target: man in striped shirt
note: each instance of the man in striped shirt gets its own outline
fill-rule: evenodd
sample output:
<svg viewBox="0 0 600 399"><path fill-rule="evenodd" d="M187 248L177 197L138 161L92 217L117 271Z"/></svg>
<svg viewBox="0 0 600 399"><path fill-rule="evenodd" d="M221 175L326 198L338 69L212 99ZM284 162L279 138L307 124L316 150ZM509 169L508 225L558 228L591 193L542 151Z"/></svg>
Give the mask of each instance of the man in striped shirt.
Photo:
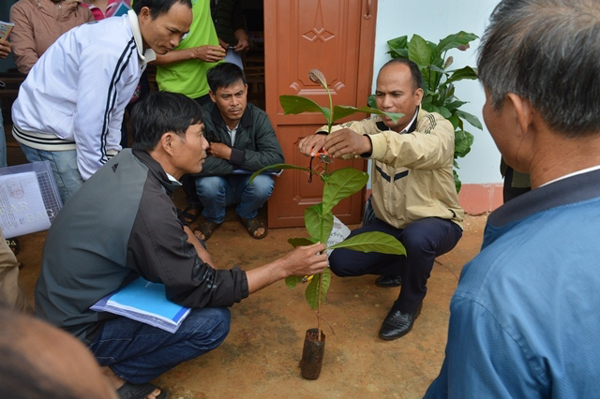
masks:
<svg viewBox="0 0 600 399"><path fill-rule="evenodd" d="M120 150L121 126L124 111L148 62L154 60L157 54L165 54L179 44L184 34L188 31L192 18L190 0L140 0L135 2L132 10L126 15L80 26L64 34L49 48L34 66L21 86L18 97L12 108L13 134L30 162L49 160L62 199L65 203L88 178Z"/></svg>

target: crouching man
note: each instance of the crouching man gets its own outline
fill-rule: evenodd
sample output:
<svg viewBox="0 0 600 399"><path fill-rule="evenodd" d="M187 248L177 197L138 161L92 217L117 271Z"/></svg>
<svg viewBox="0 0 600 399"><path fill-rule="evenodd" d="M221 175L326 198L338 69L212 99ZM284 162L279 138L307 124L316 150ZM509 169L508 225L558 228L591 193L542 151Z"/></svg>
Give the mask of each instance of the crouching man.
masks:
<svg viewBox="0 0 600 399"><path fill-rule="evenodd" d="M188 227L178 219L176 209L169 195L179 184L178 180L184 173L198 173L202 168L208 146L205 136L200 105L181 94L155 92L135 107L132 116L133 145L116 156L90 178L60 212L48 233L43 251L41 273L35 291L37 315L75 335L88 345L113 382L121 397L155 397L160 391L148 382L182 362L199 356L217 347L229 332L230 315L227 308L266 286L290 275L308 275L320 272L327 266L326 255L318 255L326 246L319 244L296 249L280 259L247 272L240 269L215 270L209 255ZM101 298L127 284L139 276L165 285L167 297L174 302L194 309L174 334L123 317L92 311L88 308Z"/></svg>
<svg viewBox="0 0 600 399"><path fill-rule="evenodd" d="M454 130L451 123L438 114L425 112L420 105L423 97L422 76L415 62L399 58L390 61L382 67L377 78L376 105L379 110L405 114L395 122L391 118L379 116L334 127L331 135L316 134L300 140L299 149L306 155L312 156L322 148L333 157L360 157L372 159L372 206L375 218L371 223L351 232L351 236L370 231L379 231L395 236L406 248L407 256L390 255L373 252L363 253L343 248L334 250L330 258L331 270L340 277L370 274L380 275L375 284L384 287L402 286L398 297L382 324L379 335L383 340L392 340L402 337L410 331L420 313L427 290L426 284L436 257L450 251L462 236L463 211L459 205L453 177Z"/></svg>
<svg viewBox="0 0 600 399"><path fill-rule="evenodd" d="M267 114L262 110L247 102L248 87L244 73L236 64L222 63L210 70L207 75L212 103L205 106L205 123L207 138L210 143L210 154L202 171L195 180L197 194L203 207L202 216L194 233L202 240L208 240L214 231L224 220L227 206L237 204L236 212L252 238L261 239L267 235L267 227L258 217L258 210L269 198L273 191L275 184L273 176L262 174L258 176L249 184L250 173L271 165L284 162L284 158L273 127Z"/></svg>

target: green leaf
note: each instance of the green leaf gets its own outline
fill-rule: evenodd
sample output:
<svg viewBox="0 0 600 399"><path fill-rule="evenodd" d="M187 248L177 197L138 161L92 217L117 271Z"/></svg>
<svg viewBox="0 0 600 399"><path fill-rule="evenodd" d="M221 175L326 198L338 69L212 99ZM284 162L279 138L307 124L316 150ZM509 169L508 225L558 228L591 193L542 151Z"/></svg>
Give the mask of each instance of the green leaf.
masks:
<svg viewBox="0 0 600 399"><path fill-rule="evenodd" d="M440 106L431 105L431 108L433 112L436 112L440 114L445 118L449 118L453 115L452 114L446 107Z"/></svg>
<svg viewBox="0 0 600 399"><path fill-rule="evenodd" d="M381 232L374 231L359 234L330 247L327 249L345 248L357 251L368 252L377 252L387 254L402 255L406 255L406 251L402 243L392 236Z"/></svg>
<svg viewBox="0 0 600 399"><path fill-rule="evenodd" d="M392 49L396 50L397 49L406 49L408 45L408 37L409 36L405 35L387 41L388 46Z"/></svg>
<svg viewBox="0 0 600 399"><path fill-rule="evenodd" d="M325 183L323 190L323 213L331 212L334 206L338 204L341 200L361 190L366 184L368 180L368 174L353 168L343 168L335 171L331 174Z"/></svg>
<svg viewBox="0 0 600 399"><path fill-rule="evenodd" d="M326 294L329 288L331 281L331 272L329 268L325 268L321 274L314 275L305 291L305 297L308 303L313 310L317 310L319 300L318 302L319 283L322 281L320 302L323 303L325 300Z"/></svg>
<svg viewBox="0 0 600 399"><path fill-rule="evenodd" d="M409 43L408 42L409 59L421 66L427 66L431 63L432 55L432 49L425 40L420 36L415 34L412 37Z"/></svg>
<svg viewBox="0 0 600 399"><path fill-rule="evenodd" d="M287 240L294 248L295 248L299 246L307 246L317 243L315 242L319 241L313 238L291 238Z"/></svg>
<svg viewBox="0 0 600 399"><path fill-rule="evenodd" d="M375 94L371 94L368 98L368 99L367 103L370 108L376 108Z"/></svg>
<svg viewBox="0 0 600 399"><path fill-rule="evenodd" d="M350 106L345 106L335 105L334 108L334 112L332 121L334 122L342 118L353 114L362 112L365 113L381 115L385 115L391 118L395 122L399 119L405 115L398 113L394 113L381 111L376 108L366 107L362 107L358 108Z"/></svg>
<svg viewBox="0 0 600 399"><path fill-rule="evenodd" d="M392 58L398 58L409 59L409 56L408 49L391 49L389 52Z"/></svg>
<svg viewBox="0 0 600 399"><path fill-rule="evenodd" d="M447 119L452 123L452 124L455 130L457 129L458 125L458 123L459 119L457 115L453 114L452 116Z"/></svg>
<svg viewBox="0 0 600 399"><path fill-rule="evenodd" d="M333 215L331 211L327 212L323 215L323 204L319 203L305 209L305 225L309 234L314 240L322 242L327 242L333 227Z"/></svg>
<svg viewBox="0 0 600 399"><path fill-rule="evenodd" d="M451 73L446 83L456 82L462 80L468 79L471 80L475 80L478 78L477 71L473 68L469 66L466 66L458 70L450 71Z"/></svg>
<svg viewBox="0 0 600 399"><path fill-rule="evenodd" d="M462 184L460 180L459 176L456 170L453 170L453 174L455 185L456 192L459 193L461 188Z"/></svg>
<svg viewBox="0 0 600 399"><path fill-rule="evenodd" d="M276 164L270 165L260 169L252 174L250 177L249 182L251 184L255 177L264 172L268 170L293 169L303 170L319 176L320 176L320 174L308 168L301 167L294 165L289 164L285 164L281 163L283 164Z"/></svg>
<svg viewBox="0 0 600 399"><path fill-rule="evenodd" d="M306 112L321 112L325 117L328 123L332 122L331 121L331 112L329 108L319 106L318 104L311 100L305 97L292 95L281 95L279 99L285 115L292 114L298 114Z"/></svg>
<svg viewBox="0 0 600 399"><path fill-rule="evenodd" d="M449 35L445 38L441 40L437 46L437 51L439 55L450 49L465 45L478 38L478 36L472 33L468 33L463 31L457 32L459 33Z"/></svg>
<svg viewBox="0 0 600 399"><path fill-rule="evenodd" d="M456 100L458 101L447 102L447 103L443 105L449 110L452 111L456 110L462 106L463 105L468 103L469 102L460 101Z"/></svg>
<svg viewBox="0 0 600 399"><path fill-rule="evenodd" d="M477 117L471 114L464 111L458 110L457 109L456 113L460 118L465 119L468 123L477 128L481 130L483 128L481 123Z"/></svg>
<svg viewBox="0 0 600 399"><path fill-rule="evenodd" d="M467 155L470 151L474 140L474 136L470 133L460 129L455 131L455 158L457 157L461 158Z"/></svg>
<svg viewBox="0 0 600 399"><path fill-rule="evenodd" d="M303 278L299 276L296 276L292 275L285 278L285 283L288 288L293 289L295 288L297 284L301 283Z"/></svg>

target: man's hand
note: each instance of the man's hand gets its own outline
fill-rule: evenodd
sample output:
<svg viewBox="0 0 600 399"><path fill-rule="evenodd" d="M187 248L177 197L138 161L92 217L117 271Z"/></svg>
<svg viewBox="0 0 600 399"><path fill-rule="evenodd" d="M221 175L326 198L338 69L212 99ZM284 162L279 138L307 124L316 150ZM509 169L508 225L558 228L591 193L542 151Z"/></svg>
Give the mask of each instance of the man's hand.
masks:
<svg viewBox="0 0 600 399"><path fill-rule="evenodd" d="M220 46L205 45L194 48L194 58L200 59L201 61L208 62L217 62L223 59L226 55L226 51Z"/></svg>
<svg viewBox="0 0 600 399"><path fill-rule="evenodd" d="M250 46L249 39L245 30L243 29L239 29L234 32L234 34L235 38L239 41L237 43L233 48L235 52L241 52L247 50Z"/></svg>
<svg viewBox="0 0 600 399"><path fill-rule="evenodd" d="M219 44L225 51L227 51L229 47L229 44L220 38L218 38Z"/></svg>
<svg viewBox="0 0 600 399"><path fill-rule="evenodd" d="M230 147L229 148L226 144L215 142L214 142L210 144L209 150L211 155L217 158L218 158L226 160L230 160L232 151Z"/></svg>
<svg viewBox="0 0 600 399"><path fill-rule="evenodd" d="M327 135L320 134L316 134L311 136L306 137L300 140L298 147L302 154L312 157L316 155L317 153L323 146L327 137Z"/></svg>
<svg viewBox="0 0 600 399"><path fill-rule="evenodd" d="M275 282L285 278L291 275L304 276L319 273L328 265L326 253L321 254L327 247L323 244L318 243L308 246L298 247L283 257L276 260L266 265L250 270L246 272L249 293L251 294Z"/></svg>
<svg viewBox="0 0 600 399"><path fill-rule="evenodd" d="M335 158L348 154L357 155L372 151L372 145L370 139L348 128L344 128L336 131L326 137L323 147L329 155Z"/></svg>
<svg viewBox="0 0 600 399"><path fill-rule="evenodd" d="M11 51L11 47L12 47L11 43L7 40L3 39L0 39L0 58L6 58L9 54Z"/></svg>
<svg viewBox="0 0 600 399"><path fill-rule="evenodd" d="M328 265L327 254L322 252L326 249L326 245L319 243L308 246L299 246L282 258L287 275L303 276L316 274L322 272Z"/></svg>
<svg viewBox="0 0 600 399"><path fill-rule="evenodd" d="M242 52L248 49L250 46L249 40L247 36L243 35L244 36L241 36L237 43L233 48L235 52Z"/></svg>

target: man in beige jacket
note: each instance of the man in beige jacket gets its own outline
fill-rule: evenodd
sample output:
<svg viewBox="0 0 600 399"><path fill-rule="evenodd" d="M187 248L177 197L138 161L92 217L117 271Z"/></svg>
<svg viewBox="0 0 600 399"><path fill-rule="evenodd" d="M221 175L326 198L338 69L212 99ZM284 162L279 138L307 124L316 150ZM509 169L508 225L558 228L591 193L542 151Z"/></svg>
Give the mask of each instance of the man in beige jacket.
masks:
<svg viewBox="0 0 600 399"><path fill-rule="evenodd" d="M428 113L419 107L423 96L422 77L417 65L411 61L403 59L393 59L383 66L377 78L376 107L382 111L401 113L402 117L395 122L390 118L377 116L360 121L346 123L335 127L329 137L321 131L302 140L298 146L303 154L313 156L322 148L333 158L363 157L373 159L371 203L375 218L371 222L352 232L351 236L370 231L379 231L393 235L406 246L407 256L355 252L347 249L334 249L329 259L332 271L339 276L380 275L375 284L384 287L402 286L400 293L383 323L378 336L385 340L397 339L408 333L419 315L426 292L426 286L435 258L451 250L462 236L461 223L465 214L459 205L453 177L454 130L452 124L437 113Z"/></svg>

